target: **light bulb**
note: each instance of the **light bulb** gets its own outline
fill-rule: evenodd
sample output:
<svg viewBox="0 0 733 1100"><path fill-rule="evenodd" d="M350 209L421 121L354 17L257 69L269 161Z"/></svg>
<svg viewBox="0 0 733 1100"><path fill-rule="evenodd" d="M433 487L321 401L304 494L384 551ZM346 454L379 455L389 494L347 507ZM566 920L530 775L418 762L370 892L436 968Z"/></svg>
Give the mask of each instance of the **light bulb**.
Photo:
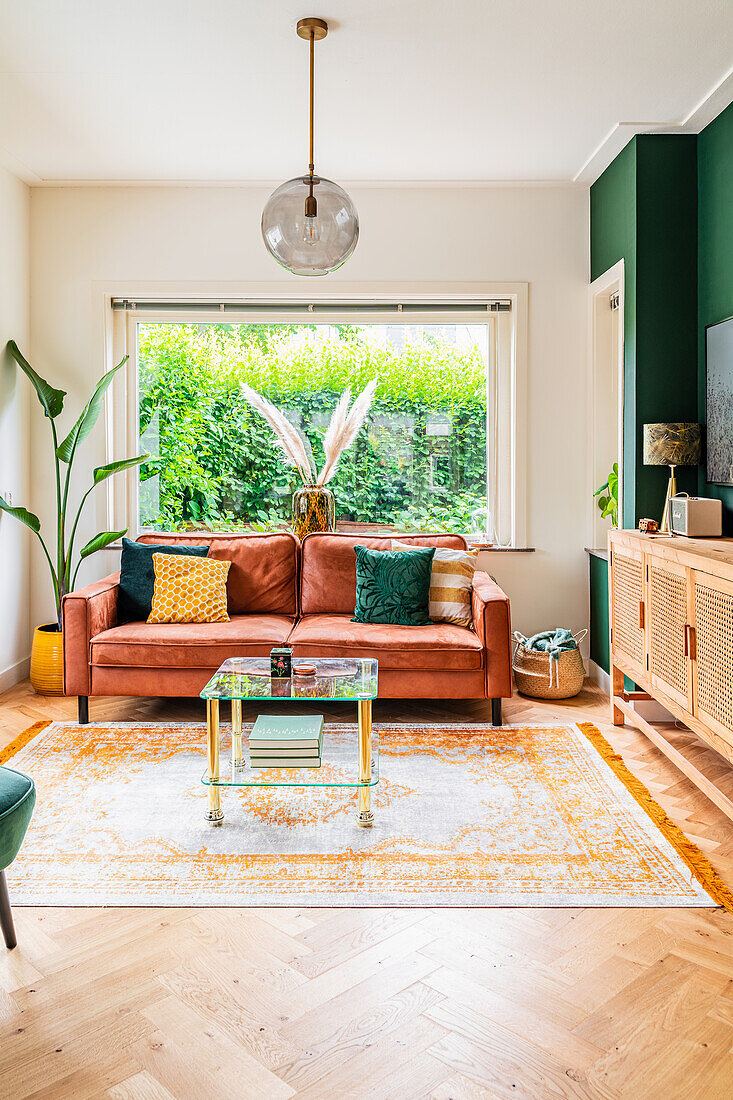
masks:
<svg viewBox="0 0 733 1100"><path fill-rule="evenodd" d="M303 240L306 245L311 246L316 245L320 240L320 226L316 216L305 216L304 221Z"/></svg>

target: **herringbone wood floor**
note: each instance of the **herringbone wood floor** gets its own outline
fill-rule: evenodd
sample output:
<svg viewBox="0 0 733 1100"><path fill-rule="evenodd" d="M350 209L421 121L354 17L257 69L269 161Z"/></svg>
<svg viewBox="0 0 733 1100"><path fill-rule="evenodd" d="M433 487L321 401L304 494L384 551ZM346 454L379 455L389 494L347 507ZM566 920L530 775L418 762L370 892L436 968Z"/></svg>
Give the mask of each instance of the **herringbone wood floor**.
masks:
<svg viewBox="0 0 733 1100"><path fill-rule="evenodd" d="M474 1100L481 1098L730 1098L733 1094L733 916L718 910L585 910L59 909L17 909L19 948L0 956L0 1096L140 1099L282 1097ZM569 704L544 704L516 698L504 708L507 721L595 720L665 809L733 884L733 826L633 729L609 727L605 699L591 688ZM74 701L40 699L23 684L0 699L0 746L40 718L74 718ZM94 700L91 719L201 718L197 704L185 701ZM490 720L485 704L428 704L383 702L376 706L375 719ZM676 743L733 797L733 769L682 731Z"/></svg>

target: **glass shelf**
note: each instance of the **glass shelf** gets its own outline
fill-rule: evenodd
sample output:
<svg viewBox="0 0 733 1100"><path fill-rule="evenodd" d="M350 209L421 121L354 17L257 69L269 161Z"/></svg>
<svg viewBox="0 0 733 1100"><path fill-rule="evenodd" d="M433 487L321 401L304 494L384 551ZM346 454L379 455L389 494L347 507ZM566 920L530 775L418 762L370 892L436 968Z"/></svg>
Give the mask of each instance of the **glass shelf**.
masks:
<svg viewBox="0 0 733 1100"><path fill-rule="evenodd" d="M375 659L359 658L344 659L302 658L302 663L310 663L316 667L316 675L308 678L271 678L269 660L260 658L229 658L220 668L200 693L200 698L224 700L241 699L340 701L375 699L378 693L378 663Z"/></svg>
<svg viewBox="0 0 733 1100"><path fill-rule="evenodd" d="M243 735L243 766L239 768L233 767L229 745L219 753L219 778L211 781L206 773L201 780L204 786L233 787L339 787L355 789L374 786L379 782L379 757L378 734L372 729L371 742L371 773L368 780L360 781L358 777L358 741L356 731L350 739L345 736L345 731L337 728L324 730L321 767L310 769L300 768L252 769L249 762L249 746Z"/></svg>

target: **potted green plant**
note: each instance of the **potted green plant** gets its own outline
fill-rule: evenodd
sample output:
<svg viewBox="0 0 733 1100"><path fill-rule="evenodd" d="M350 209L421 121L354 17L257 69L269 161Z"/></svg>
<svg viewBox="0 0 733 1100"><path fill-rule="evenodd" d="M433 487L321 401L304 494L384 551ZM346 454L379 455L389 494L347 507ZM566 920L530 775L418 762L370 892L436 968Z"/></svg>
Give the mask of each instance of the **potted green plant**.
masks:
<svg viewBox="0 0 733 1100"><path fill-rule="evenodd" d="M610 517L612 526L618 528L618 463L615 462L605 483L596 490L593 495L596 499L603 518Z"/></svg>
<svg viewBox="0 0 733 1100"><path fill-rule="evenodd" d="M49 548L41 533L41 523L37 516L23 507L13 507L0 496L0 509L26 525L38 537L50 570L56 610L56 621L35 628L31 657L31 681L38 694L63 694L62 656L63 652L62 613L62 599L66 593L73 590L81 561L122 537L127 530L100 532L74 555L74 545L80 518L87 499L95 487L116 473L135 467L150 458L147 454L110 463L94 469L92 484L82 497L72 521L68 523L71 474L78 447L94 428L100 413L104 396L117 372L123 365L127 356L101 378L78 418L66 436L59 442L56 420L62 411L66 392L53 387L38 375L21 353L14 340L7 343L7 351L32 383L46 417L50 420L54 458L56 497L56 520L55 545Z"/></svg>

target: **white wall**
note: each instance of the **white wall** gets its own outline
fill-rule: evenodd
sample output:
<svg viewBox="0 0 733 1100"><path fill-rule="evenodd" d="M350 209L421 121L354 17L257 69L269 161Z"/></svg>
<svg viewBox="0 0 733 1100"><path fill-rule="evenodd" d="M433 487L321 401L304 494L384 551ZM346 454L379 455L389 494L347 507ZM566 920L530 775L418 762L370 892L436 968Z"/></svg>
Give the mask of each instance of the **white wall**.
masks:
<svg viewBox="0 0 733 1100"><path fill-rule="evenodd" d="M529 282L528 535L535 554L487 555L487 566L511 596L514 625L528 633L562 624L577 629L588 624L585 553L585 438L589 216L588 190L569 186L410 188L389 187L353 189L362 227L357 251L343 270L327 280L335 292L340 282L398 282L423 283L523 281ZM268 192L254 188L36 188L33 192L31 229L32 331L34 363L69 391L69 409L75 409L103 369L102 322L96 282L125 284L126 293L154 281L271 282L296 283L307 297L309 282L281 271L264 250L259 231L260 213ZM48 513L53 501L42 457L46 442L42 417L33 415L34 497ZM34 560L33 619L47 620L51 603L40 560ZM112 552L104 552L86 564L79 578L86 581L111 570L117 564ZM103 432L84 444L86 470L105 460ZM103 498L99 494L95 531L105 525ZM83 534L92 535L92 510Z"/></svg>
<svg viewBox="0 0 733 1100"><path fill-rule="evenodd" d="M11 494L13 505L32 506L29 496L29 415L30 385L4 350L8 339L15 339L21 349L29 347L29 188L0 167L0 495L6 498ZM29 627L29 604L30 574L28 557L30 532L13 518L0 514L0 692L6 689L27 675L30 642Z"/></svg>

